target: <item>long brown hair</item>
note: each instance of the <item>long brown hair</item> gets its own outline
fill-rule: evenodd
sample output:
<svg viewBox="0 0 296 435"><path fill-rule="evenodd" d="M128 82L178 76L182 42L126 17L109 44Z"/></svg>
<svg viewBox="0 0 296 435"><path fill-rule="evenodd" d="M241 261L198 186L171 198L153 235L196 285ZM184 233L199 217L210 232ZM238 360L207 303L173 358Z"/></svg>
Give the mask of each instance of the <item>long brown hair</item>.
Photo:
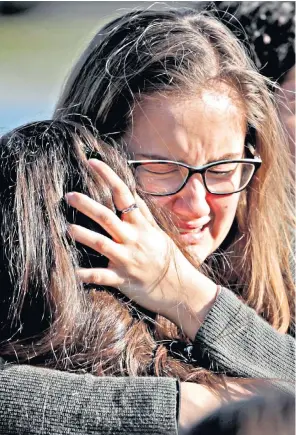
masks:
<svg viewBox="0 0 296 435"><path fill-rule="evenodd" d="M113 141L121 144L125 133L131 128L133 120L133 109L143 94L185 92L194 93L203 88L224 82L233 89L245 110L248 130L253 140L252 144L263 161L262 166L240 199L235 220L226 242L206 261L210 275L218 283L230 287L242 296L244 300L281 332L287 331L294 313L294 286L291 271L293 252L291 241L294 235L293 174L286 138L278 119L277 109L270 90L274 85L256 71L241 45L223 24L208 15L187 10L145 11L135 11L113 21L100 30L86 49L69 76L55 112L57 118L66 114L75 118L77 113L90 119L106 142L112 145Z"/></svg>
<svg viewBox="0 0 296 435"><path fill-rule="evenodd" d="M135 193L134 179L125 161L116 150L104 144L88 131L80 125L63 120L38 122L21 127L3 137L0 142L0 227L1 233L0 252L0 354L12 361L27 362L74 372L89 372L97 375L170 376L211 385L214 376L202 368L195 368L184 359L184 353L169 350L173 343L185 348L188 343L173 324L142 309L126 298L115 289L84 285L76 279L75 269L78 265L86 267L105 267L108 259L72 240L67 234L67 222L75 223L106 234L101 227L67 205L63 199L66 192L74 190L84 193L116 212L109 186L93 173L86 160L91 157L100 158L110 165ZM155 209L155 216L165 228L166 217Z"/></svg>

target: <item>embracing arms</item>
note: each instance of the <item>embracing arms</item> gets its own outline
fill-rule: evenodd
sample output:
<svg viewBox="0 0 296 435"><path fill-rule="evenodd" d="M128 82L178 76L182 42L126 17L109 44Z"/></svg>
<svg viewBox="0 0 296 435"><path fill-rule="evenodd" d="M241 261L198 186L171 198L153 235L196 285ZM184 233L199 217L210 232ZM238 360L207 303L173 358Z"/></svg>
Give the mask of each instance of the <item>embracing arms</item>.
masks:
<svg viewBox="0 0 296 435"><path fill-rule="evenodd" d="M124 435L140 434L151 435L183 435L203 417L223 403L245 397L247 392L239 389L230 379L229 386L234 395L226 394L223 390L219 396L204 386L186 382L178 383L174 378L140 377L98 377L88 374L75 374L26 365L6 364L0 359L0 435L20 435L25 433L32 435L86 435L90 434L103 435L109 434Z"/></svg>
<svg viewBox="0 0 296 435"><path fill-rule="evenodd" d="M210 360L224 371L235 376L266 378L294 382L294 365L295 343L292 337L279 333L227 289L223 289L217 298L217 286L193 266L176 247L169 238L155 223L146 205L137 197L139 208L125 215L122 221L110 210L82 194L74 193L68 197L68 203L97 222L112 236L112 240L94 232L76 225L70 226L70 233L75 240L88 246L106 256L110 261L107 269L82 269L77 272L84 282L89 282L117 287L126 295L147 309L158 313L166 317L182 328L187 336L209 354ZM114 194L113 199L117 209L121 210L134 203L134 197L121 179L103 162L90 161L91 167L110 184ZM163 277L165 254L169 251L174 259L170 262Z"/></svg>
<svg viewBox="0 0 296 435"><path fill-rule="evenodd" d="M209 358L220 368L237 376L260 378L288 381L281 384L283 388L294 389L295 375L295 340L292 336L278 332L264 320L251 308L238 299L229 289L223 289L207 315L195 338L195 343L202 351L207 353Z"/></svg>
<svg viewBox="0 0 296 435"><path fill-rule="evenodd" d="M0 434L4 434L59 435L67 434L78 435L96 434L100 435L144 433L148 435L161 434L177 435L177 381L171 378L135 378L97 377L90 375L79 375L28 366L5 364L0 360Z"/></svg>

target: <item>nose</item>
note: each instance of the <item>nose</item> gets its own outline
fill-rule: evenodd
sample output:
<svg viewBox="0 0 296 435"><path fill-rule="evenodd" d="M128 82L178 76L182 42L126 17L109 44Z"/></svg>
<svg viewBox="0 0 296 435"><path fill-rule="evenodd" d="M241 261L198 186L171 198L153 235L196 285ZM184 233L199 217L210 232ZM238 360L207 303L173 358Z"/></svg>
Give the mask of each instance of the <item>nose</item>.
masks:
<svg viewBox="0 0 296 435"><path fill-rule="evenodd" d="M174 199L173 208L173 212L177 215L182 219L197 219L205 215L209 215L211 210L207 198L208 196L202 178L200 174L193 174L190 178L186 184L181 191L176 194Z"/></svg>

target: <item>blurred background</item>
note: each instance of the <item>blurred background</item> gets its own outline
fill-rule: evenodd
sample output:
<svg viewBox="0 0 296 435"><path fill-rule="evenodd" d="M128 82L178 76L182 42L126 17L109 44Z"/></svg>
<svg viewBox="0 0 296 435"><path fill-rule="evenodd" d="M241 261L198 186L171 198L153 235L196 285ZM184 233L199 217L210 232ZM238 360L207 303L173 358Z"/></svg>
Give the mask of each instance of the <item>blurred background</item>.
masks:
<svg viewBox="0 0 296 435"><path fill-rule="evenodd" d="M113 1L41 1L28 2L24 1L0 1L0 135L14 127L30 121L45 119L50 117L62 85L70 68L94 34L101 26L112 18L138 7L149 7L188 6L196 8L213 7L221 9L220 18L233 29L238 30L236 20L231 18L240 5L240 14L244 7L242 25L252 36L253 41L263 57L256 61L265 74L275 79L280 79L295 63L295 51L294 44L295 30L291 31L295 23L291 18L295 12L295 2L181 2ZM290 61L283 65L283 70L274 72L269 68L278 69L278 64L286 61L288 55ZM275 43L282 51L272 49ZM270 25L273 25L273 35L270 29Z"/></svg>
<svg viewBox="0 0 296 435"><path fill-rule="evenodd" d="M5 2L0 2L0 134L20 124L31 121L50 117L62 84L71 66L96 31L100 27L112 17L123 14L126 9L131 9L141 4L141 2L111 2L107 1L93 2L65 2L61 1L51 2Z"/></svg>

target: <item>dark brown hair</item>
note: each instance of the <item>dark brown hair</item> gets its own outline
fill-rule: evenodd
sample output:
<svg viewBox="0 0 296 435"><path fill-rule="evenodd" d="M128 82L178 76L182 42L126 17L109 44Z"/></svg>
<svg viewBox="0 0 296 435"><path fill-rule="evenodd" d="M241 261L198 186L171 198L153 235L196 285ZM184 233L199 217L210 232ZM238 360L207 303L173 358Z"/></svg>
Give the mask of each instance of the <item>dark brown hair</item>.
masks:
<svg viewBox="0 0 296 435"><path fill-rule="evenodd" d="M1 237L0 280L1 284L0 301L0 354L9 360L43 365L69 371L85 371L98 375L171 376L210 384L212 377L206 370L194 368L184 358L184 353L168 349L179 343L183 350L188 344L173 324L142 309L127 299L115 289L84 285L75 278L75 267L105 267L108 259L76 243L67 236L67 221L103 232L102 228L80 213L67 206L63 198L66 192L75 190L86 194L115 211L110 189L103 181L93 174L87 162L88 157L97 157L108 163L135 193L135 187L133 177L126 163L115 149L105 145L80 126L67 121L44 121L20 127L1 139L0 168L0 219ZM165 225L165 218L154 210L156 218Z"/></svg>

